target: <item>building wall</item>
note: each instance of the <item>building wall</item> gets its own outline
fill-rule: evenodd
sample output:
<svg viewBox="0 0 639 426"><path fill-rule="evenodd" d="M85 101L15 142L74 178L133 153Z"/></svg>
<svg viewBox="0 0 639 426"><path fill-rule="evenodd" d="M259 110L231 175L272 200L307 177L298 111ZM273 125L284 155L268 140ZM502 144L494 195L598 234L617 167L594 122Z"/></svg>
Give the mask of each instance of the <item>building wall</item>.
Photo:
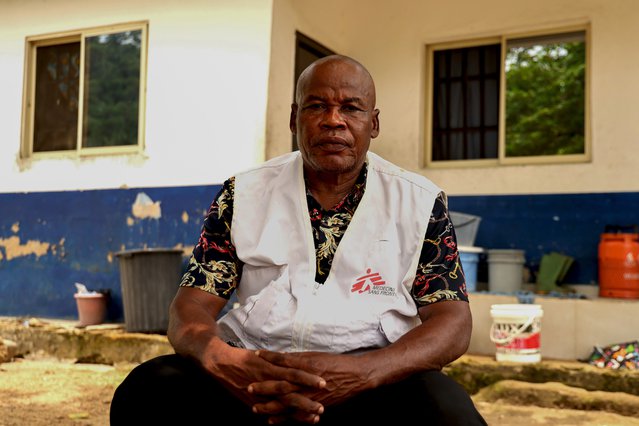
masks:
<svg viewBox="0 0 639 426"><path fill-rule="evenodd" d="M639 95L639 81L634 77L639 70L639 54L632 53L639 36L633 29L639 17L639 3L629 0L542 0L531 2L454 0L447 2L400 0L394 2L361 0L350 1L274 0L272 68L279 71L270 75L268 121L267 158L289 150L288 126L289 104L292 98L293 57L287 47L294 44L294 31L298 30L340 53L351 55L366 65L376 82L381 132L371 145L372 150L405 168L429 177L448 192L450 209L482 217L475 244L484 248L516 248L525 250L527 266L534 273L544 253L558 251L574 257L575 261L565 278L566 282L597 285L598 280L597 245L606 225L639 224L637 201L639 197L639 156L635 155L639 126L632 100ZM592 160L586 163L427 168L423 162L425 122L426 45L532 32L583 24L590 26L590 112Z"/></svg>
<svg viewBox="0 0 639 426"><path fill-rule="evenodd" d="M229 1L186 0L182 1L118 0L82 2L67 0L0 2L0 155L0 192L73 190L122 187L171 186L219 183L232 173L264 159L265 120L271 27L271 3L265 0ZM25 38L30 36L132 21L149 21L146 106L145 151L141 156L122 155L75 159L19 161Z"/></svg>
<svg viewBox="0 0 639 426"><path fill-rule="evenodd" d="M635 156L639 127L635 109L630 107L639 95L639 55L634 47L639 41L639 32L634 30L639 14L639 3L631 0L540 0L532 2L451 0L447 2L400 0L394 2L362 0L348 1L274 0L273 53L287 50L297 29L338 52L353 56L367 66L376 82L381 134L372 144L371 149L406 168L428 176L453 195L592 193L639 191L639 157ZM593 155L591 162L574 164L516 165L466 168L425 168L422 160L424 132L426 61L426 45L436 43L468 40L559 28L577 24L591 24L591 114ZM287 74L270 75L269 105L285 106L291 102L293 74L290 57L272 56L273 68L283 61ZM288 108L269 112L268 129L274 135L288 125ZM270 137L267 152L272 155L285 151L288 145ZM274 79L283 82L276 86Z"/></svg>
<svg viewBox="0 0 639 426"><path fill-rule="evenodd" d="M639 35L634 29L639 15L639 4L631 0L541 0L531 3L500 0L471 1L363 0L344 1L282 0L165 0L116 0L79 3L71 0L0 2L0 255L0 314L72 317L75 313L73 282L78 281L95 288L110 288L114 295L111 317L121 319L121 297L116 252L147 247L183 248L186 256L195 242L203 214L223 180L238 171L291 149L288 120L293 91L295 31L299 31L332 49L363 61L376 79L382 131L370 149L406 168L426 175L447 191L451 209L483 217L475 243L485 248L524 248L529 266L534 268L543 253L557 249L575 257L576 261L566 280L572 283L597 284L596 243L605 225L638 223L639 167L635 144L639 131L632 104L639 91L639 55L633 52ZM423 166L425 48L426 44L556 28L573 24L591 25L591 114L593 158L590 163L433 169ZM141 155L23 161L19 157L25 37L67 30L142 20L149 22L145 152Z"/></svg>
<svg viewBox="0 0 639 426"><path fill-rule="evenodd" d="M1 315L31 315L59 318L73 318L78 315L73 295L76 291L75 282L81 283L91 290L105 290L110 292L109 320L123 320L122 286L130 277L121 282L118 253L149 248L182 249L184 263L198 239L203 216L220 185L199 185L176 187L153 187L130 189L109 189L74 191L56 191L0 194L0 307ZM138 283L147 291L138 294L152 293L153 282ZM180 277L175 278L176 290Z"/></svg>
<svg viewBox="0 0 639 426"><path fill-rule="evenodd" d="M110 319L123 319L122 297L117 251L162 247L183 249L186 257L197 240L203 216L221 183L229 176L264 159L266 105L272 6L269 0L162 0L117 0L82 2L70 0L0 1L0 315L36 315L72 318L77 315L73 296L76 281L93 289L109 289L112 294ZM23 160L19 159L23 80L26 37L134 21L148 21L148 41L145 146L143 155L98 156L79 159L53 159Z"/></svg>

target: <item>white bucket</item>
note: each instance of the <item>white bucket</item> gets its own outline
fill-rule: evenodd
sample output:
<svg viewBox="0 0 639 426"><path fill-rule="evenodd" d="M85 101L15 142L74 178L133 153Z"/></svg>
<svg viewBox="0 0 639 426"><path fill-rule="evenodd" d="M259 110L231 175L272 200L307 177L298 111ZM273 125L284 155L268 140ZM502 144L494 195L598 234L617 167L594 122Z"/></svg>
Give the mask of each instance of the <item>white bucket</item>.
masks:
<svg viewBox="0 0 639 426"><path fill-rule="evenodd" d="M502 361L532 363L541 361L540 343L541 339L541 319L543 312L541 305L531 304L495 304L490 307L493 320L489 336L496 346L496 361Z"/></svg>
<svg viewBox="0 0 639 426"><path fill-rule="evenodd" d="M504 293L513 293L521 290L524 279L525 250L509 249L487 249L488 257L487 256L488 269L488 289L491 292Z"/></svg>

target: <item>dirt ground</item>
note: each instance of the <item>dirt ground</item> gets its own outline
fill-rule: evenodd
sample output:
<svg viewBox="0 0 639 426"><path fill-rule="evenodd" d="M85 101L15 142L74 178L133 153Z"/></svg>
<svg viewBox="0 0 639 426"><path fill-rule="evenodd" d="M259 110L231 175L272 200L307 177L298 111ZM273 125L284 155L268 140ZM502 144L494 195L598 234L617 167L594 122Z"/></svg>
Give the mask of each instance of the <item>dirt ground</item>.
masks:
<svg viewBox="0 0 639 426"><path fill-rule="evenodd" d="M0 426L109 425L108 415L111 398L116 387L136 364L125 364L113 366L94 364L82 364L51 358L35 357L26 359L18 359L13 362L0 364ZM477 407L490 425L508 426L535 425L572 426L639 426L639 420L600 411L585 411L541 408L532 406L515 406L503 401L496 403L477 402Z"/></svg>
<svg viewBox="0 0 639 426"><path fill-rule="evenodd" d="M42 359L18 359L13 362L0 364L0 426L109 425L108 415L110 403L114 390L135 364L112 366L97 364L76 364L72 361L62 361L55 359L40 358Z"/></svg>

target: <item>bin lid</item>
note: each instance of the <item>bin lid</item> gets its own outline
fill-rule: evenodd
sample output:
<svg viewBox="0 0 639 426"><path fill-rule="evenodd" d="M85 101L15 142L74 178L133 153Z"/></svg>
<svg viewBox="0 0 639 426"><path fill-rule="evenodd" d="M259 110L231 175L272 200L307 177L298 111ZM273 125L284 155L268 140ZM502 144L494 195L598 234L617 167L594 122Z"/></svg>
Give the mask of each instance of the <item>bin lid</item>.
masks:
<svg viewBox="0 0 639 426"><path fill-rule="evenodd" d="M485 251L485 249L481 247L471 246L459 245L457 249L461 252L472 253L481 253Z"/></svg>
<svg viewBox="0 0 639 426"><path fill-rule="evenodd" d="M115 256L120 257L130 257L139 254L162 253L166 253L170 254L174 253L176 254L178 253L183 254L183 249L167 248L145 248L143 249L133 249L120 251L115 253Z"/></svg>

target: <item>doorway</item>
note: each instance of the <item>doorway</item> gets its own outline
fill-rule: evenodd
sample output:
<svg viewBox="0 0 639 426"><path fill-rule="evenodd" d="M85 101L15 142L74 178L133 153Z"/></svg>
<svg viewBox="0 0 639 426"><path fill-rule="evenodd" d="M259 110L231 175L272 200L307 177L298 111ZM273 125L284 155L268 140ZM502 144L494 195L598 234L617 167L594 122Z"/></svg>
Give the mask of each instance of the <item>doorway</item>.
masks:
<svg viewBox="0 0 639 426"><path fill-rule="evenodd" d="M296 87L298 79L303 70L316 60L323 57L335 54L335 52L299 32L296 32L295 64L294 87L293 103L295 101L296 91ZM298 150L298 146L296 136L292 135L292 151Z"/></svg>

